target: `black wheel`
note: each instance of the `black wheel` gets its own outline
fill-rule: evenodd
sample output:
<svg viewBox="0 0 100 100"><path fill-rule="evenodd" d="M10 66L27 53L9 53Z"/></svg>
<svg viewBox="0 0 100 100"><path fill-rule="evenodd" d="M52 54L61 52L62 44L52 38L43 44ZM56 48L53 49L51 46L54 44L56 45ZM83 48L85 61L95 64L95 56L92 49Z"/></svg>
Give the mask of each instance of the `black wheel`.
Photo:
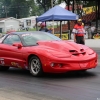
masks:
<svg viewBox="0 0 100 100"><path fill-rule="evenodd" d="M43 74L42 65L40 59L36 56L35 56L31 57L31 59L29 61L29 67L30 73L34 76L41 76Z"/></svg>
<svg viewBox="0 0 100 100"><path fill-rule="evenodd" d="M0 66L0 71L6 71L10 68L8 66Z"/></svg>

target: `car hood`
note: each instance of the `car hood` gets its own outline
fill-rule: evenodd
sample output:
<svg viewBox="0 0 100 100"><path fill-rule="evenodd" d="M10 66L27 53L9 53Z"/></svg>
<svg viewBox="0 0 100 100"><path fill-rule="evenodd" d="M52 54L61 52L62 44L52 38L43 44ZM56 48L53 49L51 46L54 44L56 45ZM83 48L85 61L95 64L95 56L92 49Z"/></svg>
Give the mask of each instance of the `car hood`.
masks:
<svg viewBox="0 0 100 100"><path fill-rule="evenodd" d="M85 53L86 51L89 47L88 47L84 45L78 44L74 42L70 41L66 40L68 41L38 41L39 46L42 46L43 49L47 49L47 50L55 52L54 51L61 53L68 53L66 54L70 53L68 54L74 54Z"/></svg>

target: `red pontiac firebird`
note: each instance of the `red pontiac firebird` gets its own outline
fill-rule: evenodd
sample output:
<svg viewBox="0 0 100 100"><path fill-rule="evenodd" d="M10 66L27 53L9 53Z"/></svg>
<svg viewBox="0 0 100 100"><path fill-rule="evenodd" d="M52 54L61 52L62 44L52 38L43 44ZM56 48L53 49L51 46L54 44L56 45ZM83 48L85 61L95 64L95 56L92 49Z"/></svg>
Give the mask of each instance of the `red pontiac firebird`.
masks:
<svg viewBox="0 0 100 100"><path fill-rule="evenodd" d="M44 73L42 72L53 73L64 73L70 71L84 71L88 69L95 68L97 65L97 55L95 51L84 45L73 43L75 42L63 40L49 33L39 31L35 31L33 32L16 32L9 34L5 35L1 38L0 39L0 69L3 70L8 70L10 66L12 67L25 69L29 70L32 75L35 76L39 76Z"/></svg>

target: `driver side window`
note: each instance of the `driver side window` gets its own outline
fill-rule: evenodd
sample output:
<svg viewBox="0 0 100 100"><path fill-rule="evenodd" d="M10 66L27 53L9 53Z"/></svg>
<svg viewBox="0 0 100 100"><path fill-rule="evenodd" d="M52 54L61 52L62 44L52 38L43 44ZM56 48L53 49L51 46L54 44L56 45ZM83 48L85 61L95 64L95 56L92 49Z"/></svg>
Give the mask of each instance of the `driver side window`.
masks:
<svg viewBox="0 0 100 100"><path fill-rule="evenodd" d="M7 37L3 42L3 44L7 44L11 45L16 42L20 42L21 44L21 41L18 35L8 35Z"/></svg>

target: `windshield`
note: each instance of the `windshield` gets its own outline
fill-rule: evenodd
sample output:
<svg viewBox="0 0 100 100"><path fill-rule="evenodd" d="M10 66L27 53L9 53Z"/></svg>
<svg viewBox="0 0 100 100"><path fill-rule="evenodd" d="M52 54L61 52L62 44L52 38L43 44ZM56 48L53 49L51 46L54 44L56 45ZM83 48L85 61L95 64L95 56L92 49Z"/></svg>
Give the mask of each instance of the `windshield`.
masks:
<svg viewBox="0 0 100 100"><path fill-rule="evenodd" d="M29 46L32 45L36 45L37 41L42 41L40 40L46 41L48 41L52 40L50 41L55 40L61 40L61 39L49 33L43 32L34 32L36 33L32 32L34 33L28 33L22 34L22 37L24 41L25 45Z"/></svg>

